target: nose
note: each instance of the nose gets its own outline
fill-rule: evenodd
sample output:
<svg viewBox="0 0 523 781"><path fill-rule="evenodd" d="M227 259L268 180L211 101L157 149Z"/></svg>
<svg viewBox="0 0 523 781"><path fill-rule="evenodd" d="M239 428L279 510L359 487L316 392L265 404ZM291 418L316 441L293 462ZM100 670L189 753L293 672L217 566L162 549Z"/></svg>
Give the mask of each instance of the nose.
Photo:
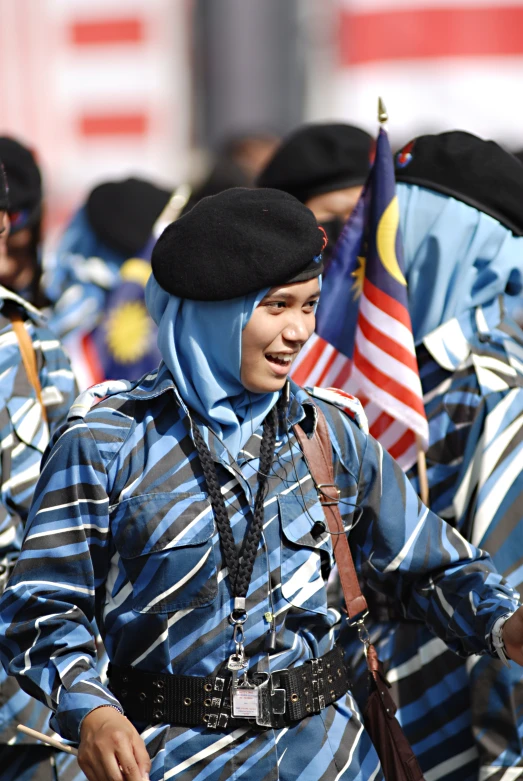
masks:
<svg viewBox="0 0 523 781"><path fill-rule="evenodd" d="M303 344L308 340L315 325L315 319L310 314L306 316L303 312L298 313L294 313L285 326L282 332L283 339L289 342Z"/></svg>

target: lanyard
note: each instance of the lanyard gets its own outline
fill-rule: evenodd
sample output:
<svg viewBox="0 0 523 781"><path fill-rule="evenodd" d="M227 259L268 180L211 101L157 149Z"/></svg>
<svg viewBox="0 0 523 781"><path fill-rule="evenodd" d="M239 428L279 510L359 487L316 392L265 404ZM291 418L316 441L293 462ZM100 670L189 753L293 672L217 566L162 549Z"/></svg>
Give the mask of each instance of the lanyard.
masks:
<svg viewBox="0 0 523 781"><path fill-rule="evenodd" d="M196 425L192 426L193 436L207 484L223 555L227 569L234 605L229 620L234 629L233 637L236 648L235 656L237 663L246 666L243 643L243 625L247 619L246 600L259 544L263 532L264 512L264 503L266 492L267 478L273 459L276 435L277 411L275 406L270 411L265 420L260 452L259 481L252 517L238 555L222 491L217 477L213 459L200 431Z"/></svg>

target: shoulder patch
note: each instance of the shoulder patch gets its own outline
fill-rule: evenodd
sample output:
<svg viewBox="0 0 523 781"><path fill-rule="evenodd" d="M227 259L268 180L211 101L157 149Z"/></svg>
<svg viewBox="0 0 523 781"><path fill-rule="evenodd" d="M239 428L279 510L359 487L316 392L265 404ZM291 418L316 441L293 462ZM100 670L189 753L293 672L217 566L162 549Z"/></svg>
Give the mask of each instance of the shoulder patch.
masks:
<svg viewBox="0 0 523 781"><path fill-rule="evenodd" d="M367 418L361 403L356 397L349 394L342 390L335 388L328 388L312 387L314 388L306 388L310 395L317 398L332 404L343 410L347 414L348 414L365 434L369 434L369 428Z"/></svg>
<svg viewBox="0 0 523 781"><path fill-rule="evenodd" d="M92 386L78 396L69 411L67 421L85 417L92 407L107 397L126 392L132 389L136 383L124 380L109 380Z"/></svg>

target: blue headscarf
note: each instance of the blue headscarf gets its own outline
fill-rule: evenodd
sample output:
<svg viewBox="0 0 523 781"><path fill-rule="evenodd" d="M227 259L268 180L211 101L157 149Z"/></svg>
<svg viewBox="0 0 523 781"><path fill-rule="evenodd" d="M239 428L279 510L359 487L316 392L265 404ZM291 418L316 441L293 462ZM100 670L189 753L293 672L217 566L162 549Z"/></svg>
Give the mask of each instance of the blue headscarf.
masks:
<svg viewBox="0 0 523 781"><path fill-rule="evenodd" d="M416 185L398 183L397 188L400 210L400 223L404 243L406 276L408 287L409 306L415 342L419 342L438 326L470 309L489 302L499 295L517 296L521 294L523 279L523 237L516 237L506 228L490 216L456 199Z"/></svg>
<svg viewBox="0 0 523 781"><path fill-rule="evenodd" d="M182 400L202 418L205 423L223 442L234 459L277 401L279 393L254 394L247 391L240 381L242 332L257 306L269 290L226 301L197 301L179 298L166 292L151 275L147 284L145 294L147 308L158 327L158 346L163 359L173 377Z"/></svg>

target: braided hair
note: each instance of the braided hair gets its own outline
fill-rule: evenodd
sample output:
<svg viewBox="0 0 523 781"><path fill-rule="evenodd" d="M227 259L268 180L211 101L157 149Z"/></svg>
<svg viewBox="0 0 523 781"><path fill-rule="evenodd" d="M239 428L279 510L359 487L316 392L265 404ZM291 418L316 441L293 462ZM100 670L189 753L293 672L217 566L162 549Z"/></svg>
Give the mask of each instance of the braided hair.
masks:
<svg viewBox="0 0 523 781"><path fill-rule="evenodd" d="M240 557L236 557L236 547L225 503L211 454L198 427L194 423L192 427L194 440L207 486L216 524L219 532L220 542L229 573L229 580L234 596L245 597L250 583L258 546L264 522L264 503L268 490L268 478L273 462L276 438L278 417L278 407L281 401L281 396L280 401L271 408L263 423L263 433L260 449L260 461L258 473L258 485L251 522L241 548ZM242 566L238 566L240 559L243 559Z"/></svg>

